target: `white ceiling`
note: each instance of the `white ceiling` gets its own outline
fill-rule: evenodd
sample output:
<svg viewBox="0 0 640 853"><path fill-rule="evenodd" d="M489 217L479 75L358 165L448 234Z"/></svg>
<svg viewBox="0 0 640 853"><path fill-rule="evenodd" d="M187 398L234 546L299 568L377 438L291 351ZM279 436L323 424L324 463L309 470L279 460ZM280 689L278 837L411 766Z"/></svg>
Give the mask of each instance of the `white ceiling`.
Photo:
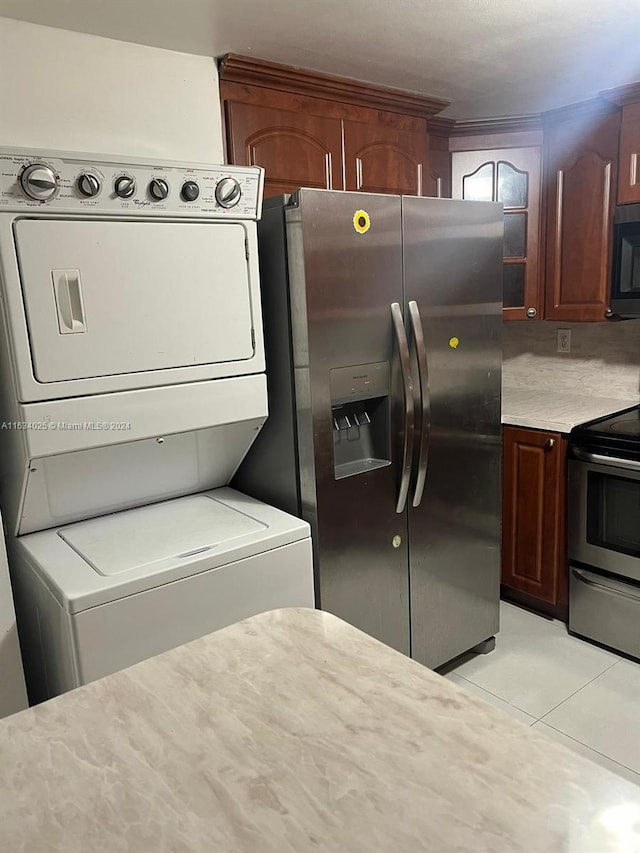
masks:
<svg viewBox="0 0 640 853"><path fill-rule="evenodd" d="M80 0L0 0L0 16L197 54L217 56L234 52L445 98L453 102L444 115L466 118L535 112L588 98L602 89L640 80L640 0L315 0Z"/></svg>

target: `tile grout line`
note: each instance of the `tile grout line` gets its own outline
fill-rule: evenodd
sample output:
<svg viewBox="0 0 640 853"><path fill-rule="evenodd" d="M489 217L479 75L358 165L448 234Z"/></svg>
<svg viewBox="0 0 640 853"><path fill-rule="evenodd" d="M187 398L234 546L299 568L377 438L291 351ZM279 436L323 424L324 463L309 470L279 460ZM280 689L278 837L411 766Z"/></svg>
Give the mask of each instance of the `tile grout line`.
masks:
<svg viewBox="0 0 640 853"><path fill-rule="evenodd" d="M582 690L618 663L624 659L620 657L616 657L614 661L594 676L539 717L529 712L502 696L488 689L484 686L461 674L456 673L455 669L451 671L460 678L501 701L535 721L528 725L532 726L537 722L543 721L547 716ZM542 617L525 610L524 612L531 616L537 621L549 621ZM521 611L523 610L515 605L507 603L509 607ZM564 629L563 636L570 636ZM556 620L551 620L550 624L555 624ZM501 600L501 610L504 603Z"/></svg>
<svg viewBox="0 0 640 853"><path fill-rule="evenodd" d="M598 755L638 776L640 782L640 772L616 760L572 736L561 730L554 727L547 723L543 723L543 724L576 743L588 749ZM536 722L542 722L540 719ZM536 724L532 724L533 727ZM536 730L539 732L542 730Z"/></svg>
<svg viewBox="0 0 640 853"><path fill-rule="evenodd" d="M600 677L623 659L619 658L568 696L548 711L541 717L537 719L537 722L544 721L545 717L549 715L563 704L568 701L581 691Z"/></svg>
<svg viewBox="0 0 640 853"><path fill-rule="evenodd" d="M535 722L539 721L536 717L508 700L482 686L477 684L464 676L456 674L458 678L460 678L466 682L496 698L513 708L519 711L529 717ZM533 723L529 724L533 726Z"/></svg>
<svg viewBox="0 0 640 853"><path fill-rule="evenodd" d="M507 699L466 677L453 671L452 672L465 681L497 698L530 717L536 722L543 721L546 716L551 713L578 693L614 666L624 659L618 658L603 670L594 676L546 712L540 717L530 713Z"/></svg>

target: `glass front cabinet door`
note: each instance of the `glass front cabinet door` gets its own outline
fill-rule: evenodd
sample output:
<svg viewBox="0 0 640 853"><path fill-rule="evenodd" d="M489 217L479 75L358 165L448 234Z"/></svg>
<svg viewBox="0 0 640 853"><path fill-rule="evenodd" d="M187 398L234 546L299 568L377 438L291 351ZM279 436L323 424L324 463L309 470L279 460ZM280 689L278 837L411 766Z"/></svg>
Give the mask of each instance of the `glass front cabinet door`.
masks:
<svg viewBox="0 0 640 853"><path fill-rule="evenodd" d="M541 155L540 147L525 147L485 150L452 152L452 197L461 199L503 202L504 208L504 225L503 306L505 319L536 319L542 316L539 255L540 239Z"/></svg>

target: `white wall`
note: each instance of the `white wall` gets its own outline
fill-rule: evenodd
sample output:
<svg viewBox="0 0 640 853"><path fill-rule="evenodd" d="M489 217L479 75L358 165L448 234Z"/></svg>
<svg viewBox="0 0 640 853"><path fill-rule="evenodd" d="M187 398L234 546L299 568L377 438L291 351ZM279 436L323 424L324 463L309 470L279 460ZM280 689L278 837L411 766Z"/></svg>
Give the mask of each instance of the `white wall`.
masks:
<svg viewBox="0 0 640 853"><path fill-rule="evenodd" d="M223 154L217 70L213 58L181 53L42 26L0 17L0 146L32 147L93 153L126 154L178 160L223 163Z"/></svg>

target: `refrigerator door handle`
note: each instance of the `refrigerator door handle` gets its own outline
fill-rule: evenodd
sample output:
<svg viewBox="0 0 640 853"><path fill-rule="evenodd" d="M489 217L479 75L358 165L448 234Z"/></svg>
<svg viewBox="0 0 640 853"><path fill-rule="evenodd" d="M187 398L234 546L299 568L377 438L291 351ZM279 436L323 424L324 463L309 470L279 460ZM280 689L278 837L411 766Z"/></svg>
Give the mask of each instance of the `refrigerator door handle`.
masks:
<svg viewBox="0 0 640 853"><path fill-rule="evenodd" d="M411 323L413 340L415 345L418 369L421 409L421 420L418 465L413 499L412 503L413 507L419 507L422 500L427 473L430 429L431 425L429 378L428 366L423 328L418 305L416 301L409 301L408 306Z"/></svg>
<svg viewBox="0 0 640 853"><path fill-rule="evenodd" d="M413 459L414 410L413 393L409 348L400 303L394 302L390 306L397 347L399 355L403 386L404 406L404 426L402 472L400 485L396 507L396 511L399 515L404 512L408 495Z"/></svg>

